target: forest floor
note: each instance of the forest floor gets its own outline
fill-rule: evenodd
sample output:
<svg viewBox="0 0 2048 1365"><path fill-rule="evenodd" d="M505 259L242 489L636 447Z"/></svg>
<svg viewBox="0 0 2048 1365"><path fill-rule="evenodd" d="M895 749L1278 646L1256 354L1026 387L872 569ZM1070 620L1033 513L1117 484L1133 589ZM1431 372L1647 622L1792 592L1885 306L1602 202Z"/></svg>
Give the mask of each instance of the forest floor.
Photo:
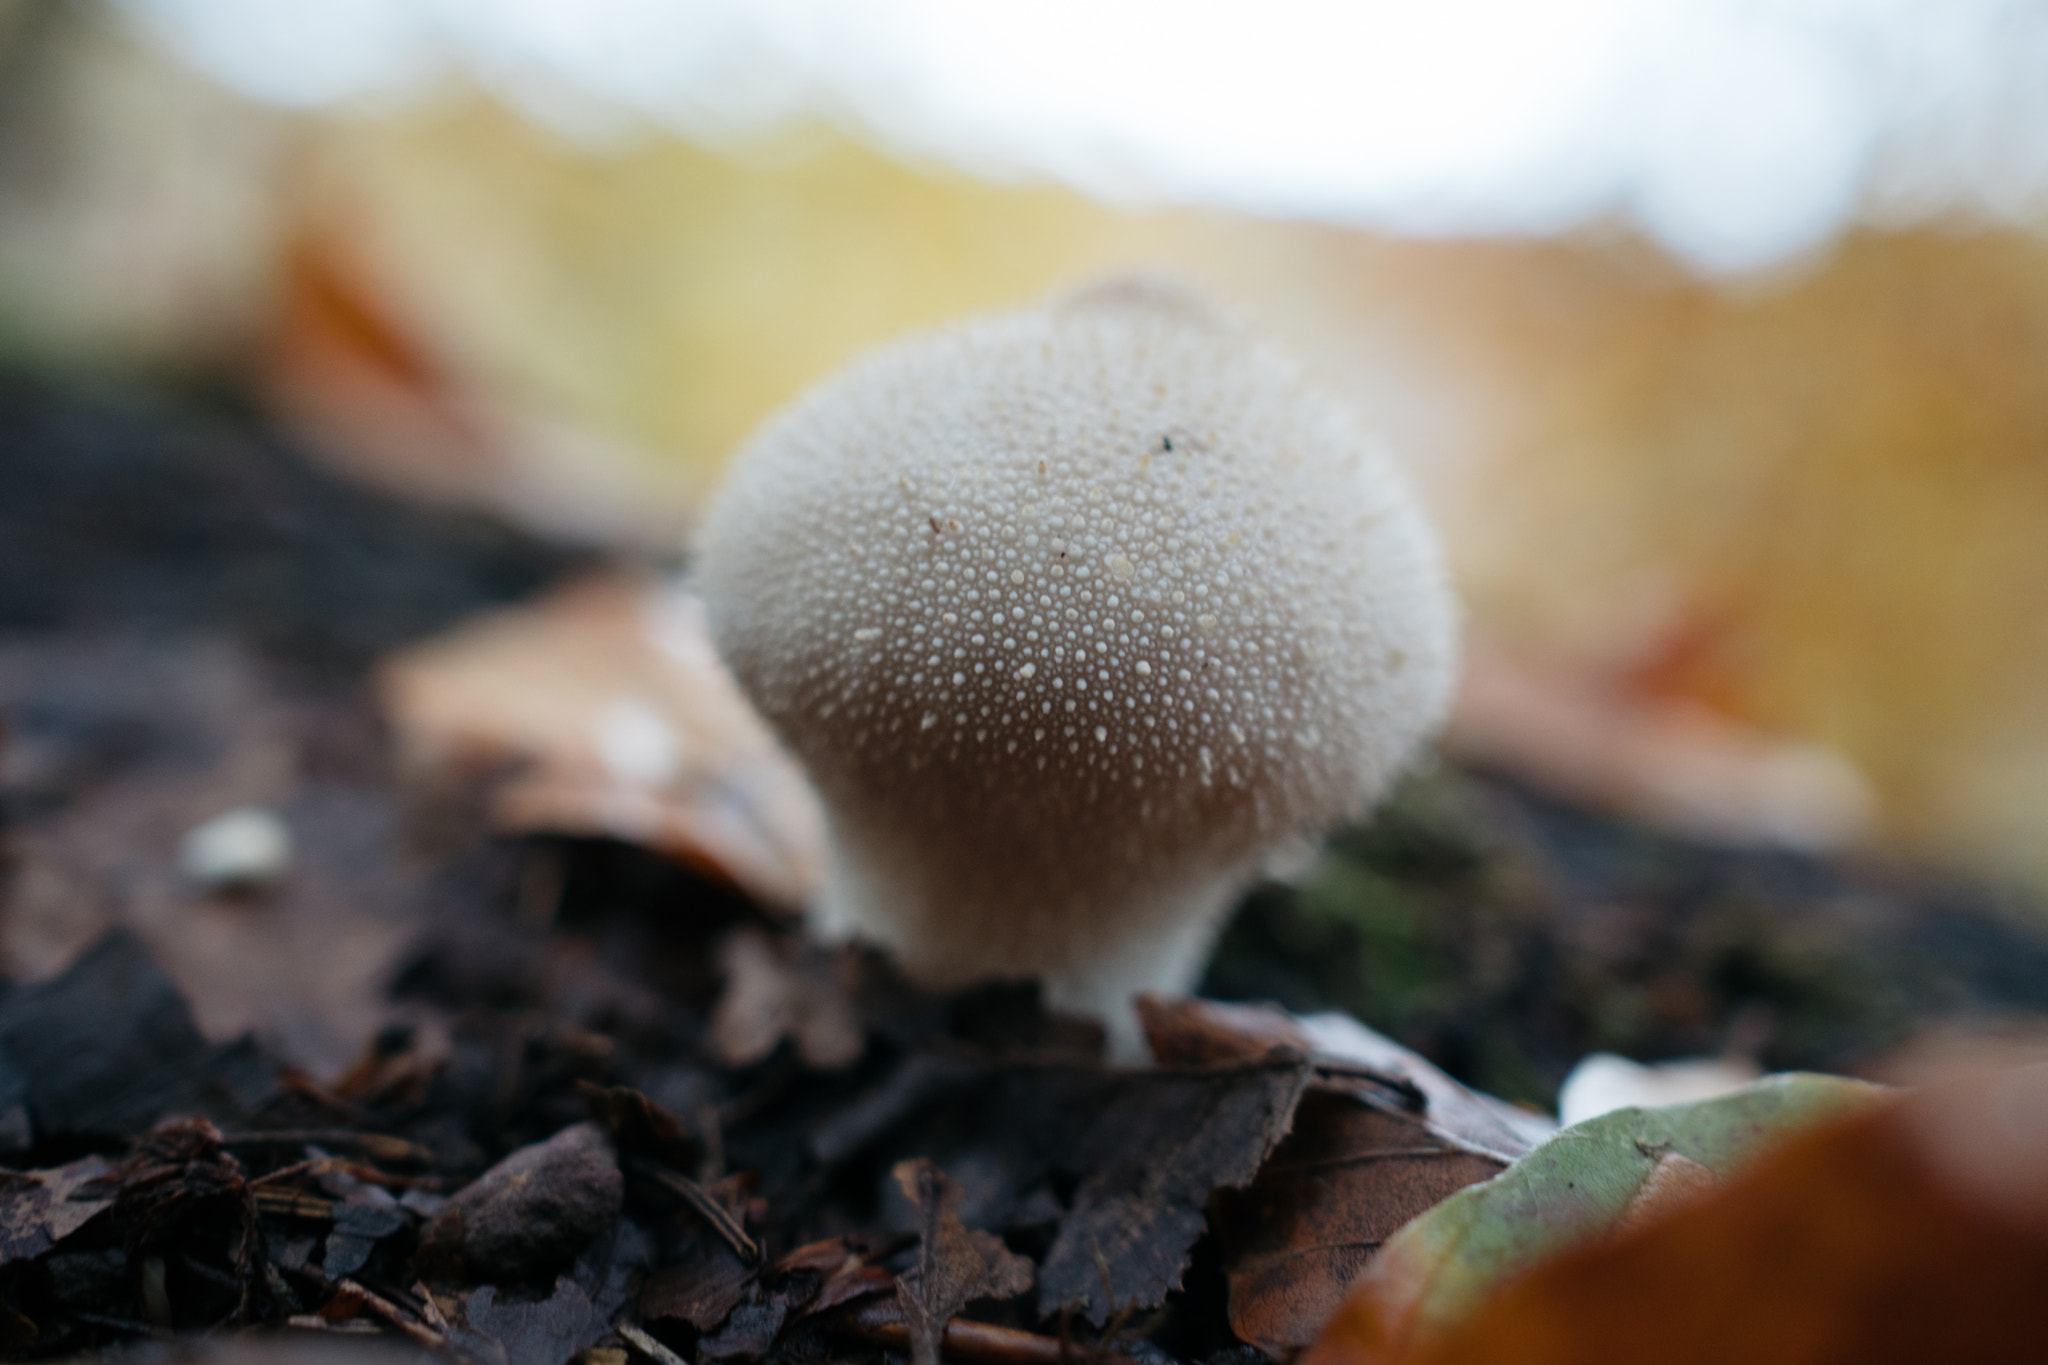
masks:
<svg viewBox="0 0 2048 1365"><path fill-rule="evenodd" d="M1372 825L1341 833L1302 884L1255 889L1228 928L1202 995L1354 1015L1400 1045L1374 1060L1317 1054L1283 1014L1161 1007L1146 1021L1165 1068L1107 1068L1092 1028L1045 1014L1028 988L920 996L870 955L821 948L724 878L620 839L505 831L488 817L488 782L423 784L405 766L371 680L397 650L608 563L470 515L401 504L328 475L235 405L7 381L0 392L0 970L0 1351L16 1359L110 1347L226 1353L277 1339L490 1361L857 1360L912 1350L972 1301L943 1341L949 1356L999 1365L1118 1359L1250 1364L1303 1343L1306 1284L1340 1284L1400 1221L1518 1156L1537 1126L1438 1077L1544 1112L1573 1062L1598 1049L1649 1059L1732 1055L1766 1068L1869 1074L1908 1040L2048 1016L2048 920L2038 908L1907 862L1708 846L1578 807L1499 774L1436 763L1409 781ZM251 885L212 885L180 863L180 840L223 810L258 804L290 830L289 870ZM1284 1155L1314 1141L1411 1154L1339 1189L1289 1179ZM1362 1231L1337 1250L1275 1243L1292 1207L1341 1199Z"/></svg>

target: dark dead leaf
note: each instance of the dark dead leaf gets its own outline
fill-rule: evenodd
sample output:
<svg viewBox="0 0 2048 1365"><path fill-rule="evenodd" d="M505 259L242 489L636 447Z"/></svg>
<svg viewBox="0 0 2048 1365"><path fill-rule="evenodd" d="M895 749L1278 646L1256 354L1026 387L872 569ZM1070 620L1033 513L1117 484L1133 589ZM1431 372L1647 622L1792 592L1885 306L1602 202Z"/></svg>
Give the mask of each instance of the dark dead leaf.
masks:
<svg viewBox="0 0 2048 1365"><path fill-rule="evenodd" d="M134 933L120 928L106 935L58 978L14 990L0 999L0 1058L15 1075L36 1136L129 1136L171 1111L238 1114L251 1108L269 1090L275 1069L249 1041L213 1046L200 1035L182 996Z"/></svg>
<svg viewBox="0 0 2048 1365"><path fill-rule="evenodd" d="M586 1293L599 1317L615 1323L623 1310L637 1298L662 1252L654 1234L630 1218L620 1218L605 1232L600 1234L579 1256L568 1274Z"/></svg>
<svg viewBox="0 0 2048 1365"><path fill-rule="evenodd" d="M974 1299L1012 1297L1029 1291L1033 1279L1030 1261L1009 1251L994 1233L963 1228L956 1211L961 1198L959 1188L926 1158L899 1163L891 1173L920 1215L919 1244L914 1264L897 1282L897 1299L909 1331L913 1365L938 1365L945 1326L961 1308Z"/></svg>
<svg viewBox="0 0 2048 1365"><path fill-rule="evenodd" d="M739 1360L758 1359L769 1352L787 1316L787 1303L780 1295L756 1295L740 1303L730 1313L722 1325L699 1342L699 1358L706 1360Z"/></svg>
<svg viewBox="0 0 2048 1365"><path fill-rule="evenodd" d="M1051 1126L1043 1145L1055 1163L1083 1176L1040 1270L1039 1310L1048 1316L1078 1306L1099 1326L1120 1306L1154 1307L1179 1284L1192 1248L1204 1229L1209 1201L1217 1190L1248 1185L1286 1133L1312 1073L1309 1061L1301 1056L1214 1069L1134 1073L1058 1070L1013 1079L1003 1121Z"/></svg>
<svg viewBox="0 0 2048 1365"><path fill-rule="evenodd" d="M676 1117L640 1091L625 1086L607 1087L580 1080L576 1087L594 1117L610 1131L621 1153L646 1156L682 1170L695 1170L701 1157L701 1146Z"/></svg>
<svg viewBox="0 0 2048 1365"><path fill-rule="evenodd" d="M506 1365L562 1365L598 1341L610 1328L583 1290L567 1277L560 1277L547 1299L532 1301L503 1298L495 1287L486 1286L473 1292L462 1305L468 1329L503 1349Z"/></svg>
<svg viewBox="0 0 2048 1365"><path fill-rule="evenodd" d="M786 1303L791 1312L809 1312L827 1286L854 1277L863 1265L862 1257L850 1249L844 1238L830 1238L803 1246L781 1257L764 1272L763 1278Z"/></svg>
<svg viewBox="0 0 2048 1365"><path fill-rule="evenodd" d="M776 1279L805 1272L829 1275L847 1267L849 1261L858 1264L860 1257L850 1249L844 1237L834 1237L806 1244L779 1257L768 1270L768 1276Z"/></svg>
<svg viewBox="0 0 2048 1365"><path fill-rule="evenodd" d="M322 1255L322 1270L330 1278L355 1274L368 1262L379 1242L411 1226L414 1219L394 1202L386 1204L346 1203L335 1205L333 1230L328 1235Z"/></svg>
<svg viewBox="0 0 2048 1365"><path fill-rule="evenodd" d="M1229 1286L1229 1320L1236 1335L1273 1357L1284 1359L1316 1339L1378 1247L1405 1223L1463 1187L1494 1177L1507 1163L1450 1142L1419 1115L1381 1102L1316 1086L1301 1099L1292 1128L1247 1190L1223 1192L1216 1205L1216 1227Z"/></svg>
<svg viewBox="0 0 2048 1365"><path fill-rule="evenodd" d="M1091 1347L1079 1347L1071 1341L969 1319L955 1319L946 1328L943 1345L946 1358L968 1365L1135 1365L1131 1357ZM838 1318L834 1326L842 1334L901 1352L910 1345L910 1335L899 1304L892 1298L865 1303Z"/></svg>
<svg viewBox="0 0 2048 1365"><path fill-rule="evenodd" d="M741 1261L729 1247L715 1237L704 1235L696 1238L685 1257L652 1273L641 1291L639 1306L641 1318L650 1323L668 1321L686 1323L700 1332L716 1331L737 1306L755 1277L755 1270Z"/></svg>
<svg viewBox="0 0 2048 1365"><path fill-rule="evenodd" d="M1149 1043L1161 1060L1212 1063L1312 1054L1319 1079L1295 1112L1292 1130L1247 1189L1218 1195L1215 1220L1229 1286L1229 1316L1234 1333L1269 1354L1283 1359L1315 1339L1380 1244L1405 1222L1463 1187L1490 1178L1530 1146L1485 1097L1476 1095L1406 1048L1348 1019L1302 1019L1275 1008L1146 995L1137 1002Z"/></svg>
<svg viewBox="0 0 2048 1365"><path fill-rule="evenodd" d="M89 1156L54 1169L18 1172L0 1171L0 1266L41 1255L113 1203L113 1194L102 1186L91 1190L83 1188L107 1175L108 1163L100 1156Z"/></svg>
<svg viewBox="0 0 2048 1365"><path fill-rule="evenodd" d="M829 1117L812 1134L808 1145L813 1159L825 1167L836 1166L868 1148L926 1106L985 1080L988 1070L974 1059L950 1051L921 1049L911 1053L889 1073L882 1083Z"/></svg>
<svg viewBox="0 0 2048 1365"><path fill-rule="evenodd" d="M984 982L950 997L947 1010L947 1032L996 1059L1027 1060L1044 1065L1055 1061L1081 1065L1100 1064L1105 1054L1105 1033L1102 1021L1093 1017L1061 1013L1047 1007L1041 982L1025 980Z"/></svg>
<svg viewBox="0 0 2048 1365"><path fill-rule="evenodd" d="M805 1313L820 1313L859 1300L888 1294L890 1302L894 1303L895 1277L880 1266L863 1266L827 1280L818 1293L805 1307Z"/></svg>

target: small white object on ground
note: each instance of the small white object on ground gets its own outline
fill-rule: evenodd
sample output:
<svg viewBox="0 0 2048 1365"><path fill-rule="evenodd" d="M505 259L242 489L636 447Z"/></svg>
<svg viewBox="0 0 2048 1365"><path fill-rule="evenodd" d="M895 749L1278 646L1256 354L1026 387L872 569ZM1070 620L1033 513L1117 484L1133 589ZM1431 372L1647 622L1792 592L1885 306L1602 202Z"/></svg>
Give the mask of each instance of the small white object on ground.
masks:
<svg viewBox="0 0 2048 1365"><path fill-rule="evenodd" d="M636 787L659 788L676 781L685 769L685 758L678 734L654 701L640 696L613 700L596 718L593 737L594 747L610 775L619 782Z"/></svg>
<svg viewBox="0 0 2048 1365"><path fill-rule="evenodd" d="M280 880L290 869L292 852L290 831L278 814L261 807L250 806L233 809L190 829L179 844L179 869L189 880L211 889L258 886Z"/></svg>
<svg viewBox="0 0 2048 1365"><path fill-rule="evenodd" d="M1582 1057L1565 1079L1559 1095L1559 1122L1566 1127L1628 1106L1649 1107L1705 1100L1730 1093L1758 1079L1762 1072L1754 1063L1738 1058L1701 1058L1645 1065L1611 1053L1599 1052Z"/></svg>

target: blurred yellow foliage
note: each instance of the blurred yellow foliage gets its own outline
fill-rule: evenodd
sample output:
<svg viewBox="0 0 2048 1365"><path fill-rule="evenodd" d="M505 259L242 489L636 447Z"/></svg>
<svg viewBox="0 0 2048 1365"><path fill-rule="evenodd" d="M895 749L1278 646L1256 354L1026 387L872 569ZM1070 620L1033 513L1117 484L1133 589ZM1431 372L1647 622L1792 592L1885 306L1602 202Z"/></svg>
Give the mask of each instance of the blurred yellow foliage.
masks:
<svg viewBox="0 0 2048 1365"><path fill-rule="evenodd" d="M1192 276L1303 357L1406 456L1443 522L1476 632L1548 655L1631 694L1664 697L1843 750L1875 781L1892 832L2048 884L2048 331L2048 242L2020 231L1857 233L1824 258L1733 288L1703 284L1631 240L1428 242L1192 211L1119 212L1050 186L997 185L889 159L823 128L721 153L648 129L596 148L552 134L472 90L299 117L244 106L97 21L18 93L7 135L38 172L0 200L0 349L77 363L95 349L125 364L266 356L280 395L300 404L323 374L341 377L320 417L359 413L416 383L433 399L381 419L409 458L442 442L528 447L509 464L533 499L600 485L661 544L682 538L687 507L761 418L862 346L966 312L1010 305L1103 271L1134 265ZM310 259L320 291L309 309L299 264ZM308 316L328 329L279 345ZM337 364L351 336L378 346ZM563 523L603 526L604 508Z"/></svg>
<svg viewBox="0 0 2048 1365"><path fill-rule="evenodd" d="M305 212L356 250L381 287L474 386L547 409L661 458L668 474L700 487L763 416L861 347L908 329L1024 299L1122 260L1155 261L1172 250L1173 221L1120 216L1060 190L998 188L953 175L921 174L825 132L793 133L741 156L723 156L673 138L646 136L600 154L567 144L478 99L404 115L333 123L311 151Z"/></svg>
<svg viewBox="0 0 2048 1365"><path fill-rule="evenodd" d="M2048 435L2048 243L2019 232L1927 232L1856 235L1799 274L1736 292L1709 287L1621 252L1562 246L1471 245L1415 250L1434 259L1390 305L1430 336L1488 410L1471 433L1481 474L1451 501L1455 543L1476 618L1496 628L1627 656L1651 684L1769 727L1832 744L1856 758L1877 785L1898 830L2036 878L2048 872Z"/></svg>
<svg viewBox="0 0 2048 1365"><path fill-rule="evenodd" d="M1736 288L1702 283L1633 241L1425 242L1192 213L1122 214L1050 187L1002 187L907 167L821 131L737 158L653 135L606 153L570 146L485 102L470 99L398 116L332 122L314 146L305 202L362 248L380 280L472 384L559 412L649 454L648 475L695 492L764 415L861 346L965 312L1010 304L1093 273L1129 265L1176 270L1208 283L1307 358L1402 447L1444 520L1475 625L1767 728L1839 747L1872 777L1895 832L2026 877L2048 872L2048 381L2048 244L2024 232L1859 232L1827 257Z"/></svg>

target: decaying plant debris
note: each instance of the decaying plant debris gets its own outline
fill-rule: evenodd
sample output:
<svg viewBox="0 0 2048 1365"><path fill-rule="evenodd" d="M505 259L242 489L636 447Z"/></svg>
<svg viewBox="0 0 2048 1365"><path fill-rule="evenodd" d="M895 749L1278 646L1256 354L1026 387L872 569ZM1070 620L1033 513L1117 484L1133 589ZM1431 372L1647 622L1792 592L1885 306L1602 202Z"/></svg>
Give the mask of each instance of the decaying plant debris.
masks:
<svg viewBox="0 0 2048 1365"><path fill-rule="evenodd" d="M16 386L0 395L0 798L5 817L0 1070L0 1352L34 1358L189 1333L208 1341L338 1342L491 1363L859 1360L906 1353L994 1365L1183 1360L1249 1365L1304 1345L1378 1241L1412 1213L1506 1165L1527 1143L1507 1116L1396 1047L1369 1061L1319 1054L1288 1016L1161 1002L1145 1014L1161 1069L1106 1068L1096 1029L1047 1014L1029 989L921 995L868 955L822 950L714 874L611 839L504 833L493 821L493 774L440 784L401 770L365 679L390 652L482 609L521 599L587 561L454 516L396 508L322 477L233 420L114 410ZM1574 1058L1600 1045L1650 1057L1750 1047L1768 1064L1849 1068L1931 1020L2048 1009L2048 939L1980 897L1905 872L1686 845L1563 806L1498 778L1444 769L1410 787L1375 828L1345 835L1301 891L1260 890L1232 925L1208 989L1304 1011L1344 1006L1481 1089L1543 1102ZM292 832L290 866L272 885L209 888L178 871L179 838L224 809L272 809Z"/></svg>

